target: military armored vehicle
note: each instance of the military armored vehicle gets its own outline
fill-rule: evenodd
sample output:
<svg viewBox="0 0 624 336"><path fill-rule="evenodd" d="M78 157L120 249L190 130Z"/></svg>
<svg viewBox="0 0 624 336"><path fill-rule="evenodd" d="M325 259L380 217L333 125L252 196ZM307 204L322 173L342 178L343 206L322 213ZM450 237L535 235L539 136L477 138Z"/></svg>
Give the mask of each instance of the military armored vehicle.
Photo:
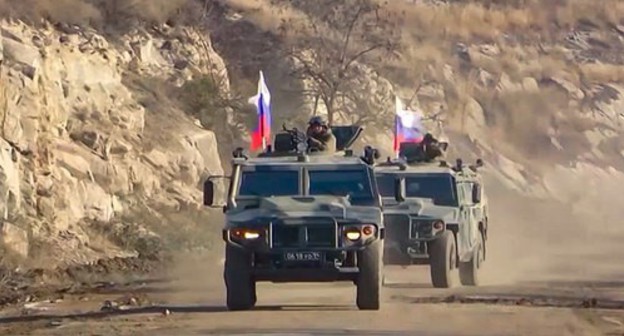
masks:
<svg viewBox="0 0 624 336"><path fill-rule="evenodd" d="M384 227L380 198L372 166L379 152L368 146L361 157L355 156L349 148L363 130L360 126L331 127L337 141L337 151L332 154L308 152L304 132L286 129L275 136L274 145L256 157L247 157L240 148L233 153L231 176L227 177L229 187L224 202L216 202L219 177L211 177L204 183L204 205L224 207L225 221L223 236L225 243L224 279L227 290L227 307L231 310L245 310L253 308L257 302L256 283L261 281L274 282L318 282L351 281L357 286L357 306L363 310L378 310L380 305Z"/></svg>
<svg viewBox="0 0 624 336"><path fill-rule="evenodd" d="M474 286L479 285L479 271L486 257L486 243L488 236L488 208L482 180L478 170L483 164L482 160L478 159L475 165L465 166L460 158L453 166L439 158L445 154L449 142L437 143L433 146L405 143L401 145L398 159L393 160L389 158L387 162L376 165L375 170L379 190L382 196L386 229L384 260L385 265L416 265L429 264L433 286L439 288L449 288L455 285L458 271L461 285Z"/></svg>

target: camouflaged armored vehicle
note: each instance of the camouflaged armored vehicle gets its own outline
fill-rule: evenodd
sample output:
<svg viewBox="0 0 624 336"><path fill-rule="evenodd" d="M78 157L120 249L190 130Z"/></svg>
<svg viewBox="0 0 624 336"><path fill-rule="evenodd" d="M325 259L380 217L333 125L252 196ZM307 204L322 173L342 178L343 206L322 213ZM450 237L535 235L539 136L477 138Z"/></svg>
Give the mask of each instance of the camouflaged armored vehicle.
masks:
<svg viewBox="0 0 624 336"><path fill-rule="evenodd" d="M459 159L454 166L449 166L445 161L437 159L446 149L449 143L439 143L441 150L427 151L417 144L404 143L400 151L399 159L376 165L375 169L378 186L383 200L386 234L384 261L386 265L400 265L429 264L433 287L444 288L453 287L458 270L461 284L475 286L479 284L479 271L486 256L486 245L488 230L488 218L487 201L478 169L483 164L481 160L467 168Z"/></svg>
<svg viewBox="0 0 624 336"><path fill-rule="evenodd" d="M357 307L364 310L377 310L380 306L380 298L384 228L380 196L378 192L372 166L377 152L368 146L363 157L357 157L348 149L363 130L359 127L331 127L337 141L337 150L335 154L308 153L305 143L305 136L302 132L288 131L276 135L274 146L255 158L246 157L241 150L235 151L227 196L224 202L225 224L223 231L225 250L224 278L227 289L227 307L231 310L250 310L256 303L256 283L260 281L277 282L315 282L352 281L357 287ZM210 206L219 206L215 200L218 178L211 178L204 183L204 204Z"/></svg>

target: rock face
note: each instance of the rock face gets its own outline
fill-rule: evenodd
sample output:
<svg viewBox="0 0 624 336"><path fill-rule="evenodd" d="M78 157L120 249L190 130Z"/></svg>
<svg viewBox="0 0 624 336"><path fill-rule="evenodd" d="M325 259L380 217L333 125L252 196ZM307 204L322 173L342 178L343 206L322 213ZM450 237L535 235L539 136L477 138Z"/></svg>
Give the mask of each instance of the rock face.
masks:
<svg viewBox="0 0 624 336"><path fill-rule="evenodd" d="M95 31L78 30L71 34L52 29L34 29L19 22L5 22L0 23L3 61L0 70L0 213L2 224L0 241L20 254L28 256L28 240L61 241L60 249L97 257L101 256L87 248L89 237L80 226L87 221L109 222L126 212L128 198L136 197L174 207L187 206L200 207L199 178L222 173L216 139L213 133L198 126L179 111L171 111L179 117L175 120L151 120L153 114L139 103L137 95L124 81L126 71L147 78L158 78L181 84L195 75L212 73L224 78L224 91L229 89L224 63L201 33L190 28L159 27L150 32L132 32L111 43ZM27 225L20 228L10 223L18 217ZM166 140L158 145L150 141L155 134Z"/></svg>

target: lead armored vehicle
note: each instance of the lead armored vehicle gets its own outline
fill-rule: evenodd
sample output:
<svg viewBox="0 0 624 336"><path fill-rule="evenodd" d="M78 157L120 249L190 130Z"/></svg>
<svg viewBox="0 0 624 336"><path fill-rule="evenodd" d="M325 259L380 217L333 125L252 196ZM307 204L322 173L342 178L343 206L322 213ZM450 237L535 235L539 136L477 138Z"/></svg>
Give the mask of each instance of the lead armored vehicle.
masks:
<svg viewBox="0 0 624 336"><path fill-rule="evenodd" d="M337 152L330 154L308 152L303 132L285 130L275 136L274 146L254 158L245 156L240 149L234 152L225 200L219 205L217 192L219 177L209 178L204 185L204 204L208 206L223 206L225 217L223 236L225 243L224 279L227 290L227 307L231 310L245 310L253 308L257 302L256 283L261 281L274 282L317 282L350 281L357 286L357 306L363 310L378 310L380 305L384 227L380 195L378 191L372 166L378 153L369 146L362 157L355 156L348 148L363 130L359 127L331 127L337 141Z"/></svg>
<svg viewBox="0 0 624 336"><path fill-rule="evenodd" d="M459 158L453 167L440 158L446 150L448 143L440 143L433 152L419 144L401 144L399 159L392 160L376 165L375 170L379 189L383 200L386 234L384 261L385 265L416 265L429 264L433 287L443 288L454 287L458 271L461 284L476 287L479 283L479 271L486 257L486 243L488 236L488 208L482 180L478 170L484 163L478 159L475 165L466 166Z"/></svg>

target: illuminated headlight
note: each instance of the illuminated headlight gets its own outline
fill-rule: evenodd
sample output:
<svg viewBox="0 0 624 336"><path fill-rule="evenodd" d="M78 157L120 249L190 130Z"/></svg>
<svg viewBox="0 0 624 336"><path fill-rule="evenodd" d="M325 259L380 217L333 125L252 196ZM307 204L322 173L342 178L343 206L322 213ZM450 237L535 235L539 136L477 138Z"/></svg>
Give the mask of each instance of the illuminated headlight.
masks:
<svg viewBox="0 0 624 336"><path fill-rule="evenodd" d="M250 240L256 239L260 237L260 234L257 232L244 232L243 237Z"/></svg>
<svg viewBox="0 0 624 336"><path fill-rule="evenodd" d="M365 241L375 236L376 230L376 226L369 224L364 224L362 225L349 225L344 228L344 237L349 241L354 242L361 241Z"/></svg>
<svg viewBox="0 0 624 336"><path fill-rule="evenodd" d="M361 235L362 234L358 231L349 231L345 233L346 238L352 241L356 241L360 239Z"/></svg>
<svg viewBox="0 0 624 336"><path fill-rule="evenodd" d="M234 239L254 240L261 237L261 231L252 229L237 228L235 229L230 230L230 234L233 240Z"/></svg>

